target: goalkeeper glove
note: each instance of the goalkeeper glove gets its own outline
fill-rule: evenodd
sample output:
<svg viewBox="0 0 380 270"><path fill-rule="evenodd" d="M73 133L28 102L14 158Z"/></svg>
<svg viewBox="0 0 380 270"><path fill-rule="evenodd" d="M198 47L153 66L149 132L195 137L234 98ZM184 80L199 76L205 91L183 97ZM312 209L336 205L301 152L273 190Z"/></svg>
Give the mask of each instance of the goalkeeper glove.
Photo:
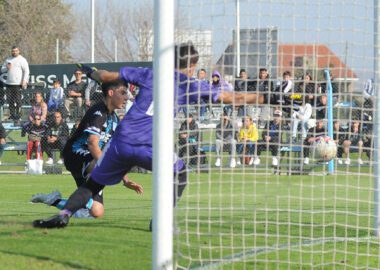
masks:
<svg viewBox="0 0 380 270"><path fill-rule="evenodd" d="M98 82L99 83L101 82L97 79L99 78L93 78L95 77L91 75L96 71L97 71L97 68L93 67L90 67L80 63L77 63L76 65L80 71L81 70L84 74L86 74L87 77L92 79Z"/></svg>

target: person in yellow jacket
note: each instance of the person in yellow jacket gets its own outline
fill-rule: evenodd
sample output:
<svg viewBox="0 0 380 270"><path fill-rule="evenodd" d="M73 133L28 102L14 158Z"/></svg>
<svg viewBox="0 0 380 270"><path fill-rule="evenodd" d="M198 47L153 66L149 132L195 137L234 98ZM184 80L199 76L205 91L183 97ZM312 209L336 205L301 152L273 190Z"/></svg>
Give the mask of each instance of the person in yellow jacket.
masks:
<svg viewBox="0 0 380 270"><path fill-rule="evenodd" d="M249 157L249 165L258 165L260 164L260 160L257 156L253 155L255 154L256 145L259 137L258 130L256 126L253 122L252 118L253 117L247 116L243 118L243 127L240 129L238 138L237 151L238 155L241 157L246 156L244 157ZM237 162L238 165L241 165L240 158L239 158ZM244 163L244 158L243 161Z"/></svg>

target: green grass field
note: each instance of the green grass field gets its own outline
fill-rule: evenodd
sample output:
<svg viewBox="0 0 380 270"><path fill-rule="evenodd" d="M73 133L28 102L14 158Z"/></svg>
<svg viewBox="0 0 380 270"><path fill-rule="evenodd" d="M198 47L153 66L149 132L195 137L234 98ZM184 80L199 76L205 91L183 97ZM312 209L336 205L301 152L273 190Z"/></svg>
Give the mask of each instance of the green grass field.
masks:
<svg viewBox="0 0 380 270"><path fill-rule="evenodd" d="M253 170L235 170L233 175L230 170L221 171L215 169L210 173L190 174L190 182L176 212L176 223L181 232L175 236L175 250L178 269L196 268L203 265L210 269L380 269L380 257L379 241L372 237L372 179L366 175L336 176L280 176L255 174ZM48 192L58 188L66 197L74 190L74 182L70 176L58 176L0 175L1 198L0 203L0 261L1 269L151 269L151 233L147 231L151 212L151 174L132 174L131 178L143 184L145 192L141 197L121 186L108 187L105 191L106 214L103 218L95 220L72 219L69 227L59 230L41 230L32 228L31 223L34 219L48 216L57 212L54 208L28 203L31 195L37 192Z"/></svg>

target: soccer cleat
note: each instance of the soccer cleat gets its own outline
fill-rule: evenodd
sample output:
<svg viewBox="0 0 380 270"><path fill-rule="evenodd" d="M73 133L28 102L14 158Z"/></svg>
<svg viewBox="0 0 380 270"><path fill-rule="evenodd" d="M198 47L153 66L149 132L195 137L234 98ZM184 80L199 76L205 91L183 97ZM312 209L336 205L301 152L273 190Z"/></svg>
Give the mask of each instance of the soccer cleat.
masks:
<svg viewBox="0 0 380 270"><path fill-rule="evenodd" d="M257 157L255 157L253 161L254 166L255 165L259 165L261 162L261 160Z"/></svg>
<svg viewBox="0 0 380 270"><path fill-rule="evenodd" d="M62 165L64 163L63 160L64 159L59 159L57 162L57 164Z"/></svg>
<svg viewBox="0 0 380 270"><path fill-rule="evenodd" d="M278 166L279 163L277 157L272 157L272 166Z"/></svg>
<svg viewBox="0 0 380 270"><path fill-rule="evenodd" d="M221 165L221 159L219 158L217 158L215 164L216 167L220 167Z"/></svg>
<svg viewBox="0 0 380 270"><path fill-rule="evenodd" d="M236 162L235 158L231 158L230 163L230 168L235 168L236 166Z"/></svg>
<svg viewBox="0 0 380 270"><path fill-rule="evenodd" d="M54 162L52 158L48 158L46 162L45 163L45 164L50 165L52 165Z"/></svg>
<svg viewBox="0 0 380 270"><path fill-rule="evenodd" d="M32 197L30 201L32 203L43 203L49 205L51 205L58 200L60 200L62 197L61 193L59 191L55 191L53 192L48 194L38 193L32 196Z"/></svg>
<svg viewBox="0 0 380 270"><path fill-rule="evenodd" d="M56 215L46 219L33 221L33 227L38 228L63 228L67 226L69 222L69 216L67 215Z"/></svg>

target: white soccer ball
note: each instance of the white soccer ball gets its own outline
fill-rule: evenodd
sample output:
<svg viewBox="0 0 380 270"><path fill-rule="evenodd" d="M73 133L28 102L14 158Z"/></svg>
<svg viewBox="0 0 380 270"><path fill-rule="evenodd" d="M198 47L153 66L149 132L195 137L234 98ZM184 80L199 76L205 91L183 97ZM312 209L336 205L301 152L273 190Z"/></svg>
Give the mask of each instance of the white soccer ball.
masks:
<svg viewBox="0 0 380 270"><path fill-rule="evenodd" d="M315 152L315 158L321 160L325 161L329 161L336 157L337 153L337 146L334 140L327 136L321 136L317 137L313 144L314 154Z"/></svg>

